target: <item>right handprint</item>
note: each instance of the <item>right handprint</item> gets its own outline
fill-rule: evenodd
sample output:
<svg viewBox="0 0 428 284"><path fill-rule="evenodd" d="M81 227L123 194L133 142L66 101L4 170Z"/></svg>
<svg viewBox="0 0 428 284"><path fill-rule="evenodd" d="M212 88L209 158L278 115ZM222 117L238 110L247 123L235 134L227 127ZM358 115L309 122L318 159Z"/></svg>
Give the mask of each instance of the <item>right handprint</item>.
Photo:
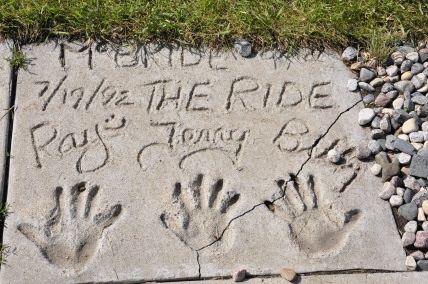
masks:
<svg viewBox="0 0 428 284"><path fill-rule="evenodd" d="M284 193L283 197L270 206L270 210L289 223L291 235L298 244L299 249L310 255L317 256L330 256L339 252L348 239L349 234L354 226L360 219L362 214L359 209L353 209L345 212L337 207L338 202L333 202L324 196L323 191L328 190L327 188L320 187L318 183L316 185L313 175L308 175L302 178L297 178L279 185Z"/></svg>

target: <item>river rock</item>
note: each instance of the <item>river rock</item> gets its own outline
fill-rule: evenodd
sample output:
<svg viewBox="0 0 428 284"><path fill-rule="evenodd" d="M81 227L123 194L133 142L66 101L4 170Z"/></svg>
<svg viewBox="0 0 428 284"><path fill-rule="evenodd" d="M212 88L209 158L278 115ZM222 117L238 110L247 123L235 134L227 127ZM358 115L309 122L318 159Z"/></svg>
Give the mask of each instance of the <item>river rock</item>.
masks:
<svg viewBox="0 0 428 284"><path fill-rule="evenodd" d="M411 203L405 204L399 207L398 212L402 217L409 221L410 221L414 220L417 216L418 212L418 208L416 204L413 202L409 202Z"/></svg>
<svg viewBox="0 0 428 284"><path fill-rule="evenodd" d="M354 59L358 56L358 51L353 47L349 46L343 51L342 55L342 59L349 61L353 60Z"/></svg>
<svg viewBox="0 0 428 284"><path fill-rule="evenodd" d="M424 231L417 231L416 234L416 239L414 245L417 248L428 248L428 232Z"/></svg>
<svg viewBox="0 0 428 284"><path fill-rule="evenodd" d="M360 71L360 75L359 80L364 82L368 82L369 81L376 77L376 73L366 68L362 68Z"/></svg>
<svg viewBox="0 0 428 284"><path fill-rule="evenodd" d="M369 108L363 108L359 113L358 119L358 123L361 125L365 125L372 121L372 120L375 116L375 113L373 109Z"/></svg>

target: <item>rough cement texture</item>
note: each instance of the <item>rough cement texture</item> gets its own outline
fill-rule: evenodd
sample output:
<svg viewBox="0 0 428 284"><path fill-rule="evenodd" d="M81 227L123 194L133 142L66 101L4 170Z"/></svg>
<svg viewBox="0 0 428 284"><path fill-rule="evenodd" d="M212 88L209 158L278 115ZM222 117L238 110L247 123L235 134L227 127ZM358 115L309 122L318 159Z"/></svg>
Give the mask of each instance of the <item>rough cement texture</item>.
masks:
<svg viewBox="0 0 428 284"><path fill-rule="evenodd" d="M9 124L9 118L8 113L10 106L10 87L11 79L10 77L11 73L9 63L6 59L11 57L11 53L9 47L10 43L6 42L0 43L0 119L0 184L0 201L3 195L3 191L5 180L5 171L7 144Z"/></svg>
<svg viewBox="0 0 428 284"><path fill-rule="evenodd" d="M394 273L365 273L347 274L325 275L306 275L302 276L298 275L294 281L290 282L278 276L270 278L265 277L259 278L247 278L241 283L252 284L285 284L289 283L298 284L341 284L345 283L350 284L384 284L382 283L395 284L409 283L416 284L423 284L427 282L428 276L428 272L396 272ZM218 284L235 283L230 279L216 280L191 281L173 282L175 283L184 283Z"/></svg>
<svg viewBox="0 0 428 284"><path fill-rule="evenodd" d="M107 45L88 47L68 43L25 47L24 51L31 60L29 71L19 73L16 103L19 108L15 115L8 201L16 212L8 218L4 239L16 252L7 258L8 266L0 272L1 283L51 283L143 281L228 276L235 267L243 267L259 275L269 275L288 265L298 272L363 268L368 269L405 270L405 256L388 204L377 197L380 181L369 173L369 165L356 161L353 149L357 144L368 140L368 133L357 125L356 120L361 105L359 94L346 91L347 80L352 76L336 55L303 52L289 60L272 52L261 53L248 58L229 53L149 46L132 49L116 49ZM343 158L336 166L327 161L327 152L333 148L341 152Z"/></svg>

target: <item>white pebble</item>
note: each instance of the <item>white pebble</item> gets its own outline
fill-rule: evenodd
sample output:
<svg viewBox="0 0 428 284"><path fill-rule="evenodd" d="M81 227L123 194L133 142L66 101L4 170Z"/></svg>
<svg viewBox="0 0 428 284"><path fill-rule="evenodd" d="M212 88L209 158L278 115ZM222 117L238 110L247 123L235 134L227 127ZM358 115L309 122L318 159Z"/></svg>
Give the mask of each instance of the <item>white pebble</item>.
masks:
<svg viewBox="0 0 428 284"><path fill-rule="evenodd" d="M417 151L420 150L423 146L423 144L421 143L416 143L412 142L411 145L413 145Z"/></svg>
<svg viewBox="0 0 428 284"><path fill-rule="evenodd" d="M409 164L412 158L412 156L408 154L404 153L401 153L397 155L398 160L400 163L400 164L404 165Z"/></svg>
<svg viewBox="0 0 428 284"><path fill-rule="evenodd" d="M405 264L409 271L410 270L412 271L415 270L417 265L416 266L416 262L415 259L411 256L407 256L405 262Z"/></svg>
<svg viewBox="0 0 428 284"><path fill-rule="evenodd" d="M400 187L397 187L396 190L397 195L401 196L402 198L404 195L405 189Z"/></svg>
<svg viewBox="0 0 428 284"><path fill-rule="evenodd" d="M382 169L381 165L377 164L375 164L370 168L372 169L370 169L373 174L373 175L377 176L379 173L380 175L380 173Z"/></svg>
<svg viewBox="0 0 428 284"><path fill-rule="evenodd" d="M381 192L380 192L378 196L382 199L386 200L390 199L392 195L396 194L396 190L394 186L389 182L385 182L383 186L383 188Z"/></svg>
<svg viewBox="0 0 428 284"><path fill-rule="evenodd" d="M237 269L239 270L235 270L232 275L232 278L234 282L239 282L245 279L246 274L246 270L244 269Z"/></svg>
<svg viewBox="0 0 428 284"><path fill-rule="evenodd" d="M403 203L403 198L401 196L397 195L393 195L389 200L390 203L392 207L397 207L402 205Z"/></svg>
<svg viewBox="0 0 428 284"><path fill-rule="evenodd" d="M327 156L330 162L334 163L335 164L339 162L341 158L340 153L335 149L333 149L328 152Z"/></svg>
<svg viewBox="0 0 428 284"><path fill-rule="evenodd" d="M421 222L427 221L426 220L426 218L424 212L422 208L418 208L418 213L417 220Z"/></svg>
<svg viewBox="0 0 428 284"><path fill-rule="evenodd" d="M396 99L395 99L392 104L394 109L402 109L402 108L404 104L404 99L400 97Z"/></svg>
<svg viewBox="0 0 428 284"><path fill-rule="evenodd" d="M408 142L409 140L409 136L406 134L402 134L398 135L398 137L399 138Z"/></svg>
<svg viewBox="0 0 428 284"><path fill-rule="evenodd" d="M358 118L358 122L360 125L364 125L369 123L370 122L371 122L375 115L375 113L373 109L369 108L363 108L359 113Z"/></svg>
<svg viewBox="0 0 428 284"><path fill-rule="evenodd" d="M408 221L404 227L405 232L407 232L416 233L417 229L417 222L415 221L409 221L409 223Z"/></svg>

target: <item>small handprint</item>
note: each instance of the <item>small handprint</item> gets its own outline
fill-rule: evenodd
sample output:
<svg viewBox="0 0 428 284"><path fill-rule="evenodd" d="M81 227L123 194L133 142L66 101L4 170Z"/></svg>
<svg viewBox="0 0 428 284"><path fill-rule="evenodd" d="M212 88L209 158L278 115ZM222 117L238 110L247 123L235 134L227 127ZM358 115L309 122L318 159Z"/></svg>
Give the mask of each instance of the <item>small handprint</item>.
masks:
<svg viewBox="0 0 428 284"><path fill-rule="evenodd" d="M302 179L295 178L287 182L279 183L284 196L274 204L267 204L270 210L289 223L292 236L297 243L300 249L308 254L316 256L325 256L338 253L347 240L349 234L351 230L363 214L357 209L350 210L345 213L337 207L335 203L329 201L321 194L316 186L312 175L309 175Z"/></svg>
<svg viewBox="0 0 428 284"><path fill-rule="evenodd" d="M223 192L224 184L223 179L210 180L206 180L203 174L199 174L190 184L186 189L183 189L181 183L176 183L172 196L172 203L176 207L169 212L163 212L160 217L165 227L171 229L181 240L192 248L196 250L211 243L219 238L222 231L227 225L230 220L228 214L233 205L239 200L240 195L233 191Z"/></svg>
<svg viewBox="0 0 428 284"><path fill-rule="evenodd" d="M64 193L63 187L57 187L55 191L55 205L44 224L37 227L27 223L23 223L18 225L17 229L38 247L45 258L51 263L62 269L70 269L76 272L82 271L95 254L97 247L99 241L102 237L103 230L114 223L122 211L122 206L119 204L112 206L100 213L96 214L91 214L93 210L93 204L99 190L99 186L93 186L88 189L85 182L81 182L71 187L70 191ZM84 196L86 192L86 199Z"/></svg>

